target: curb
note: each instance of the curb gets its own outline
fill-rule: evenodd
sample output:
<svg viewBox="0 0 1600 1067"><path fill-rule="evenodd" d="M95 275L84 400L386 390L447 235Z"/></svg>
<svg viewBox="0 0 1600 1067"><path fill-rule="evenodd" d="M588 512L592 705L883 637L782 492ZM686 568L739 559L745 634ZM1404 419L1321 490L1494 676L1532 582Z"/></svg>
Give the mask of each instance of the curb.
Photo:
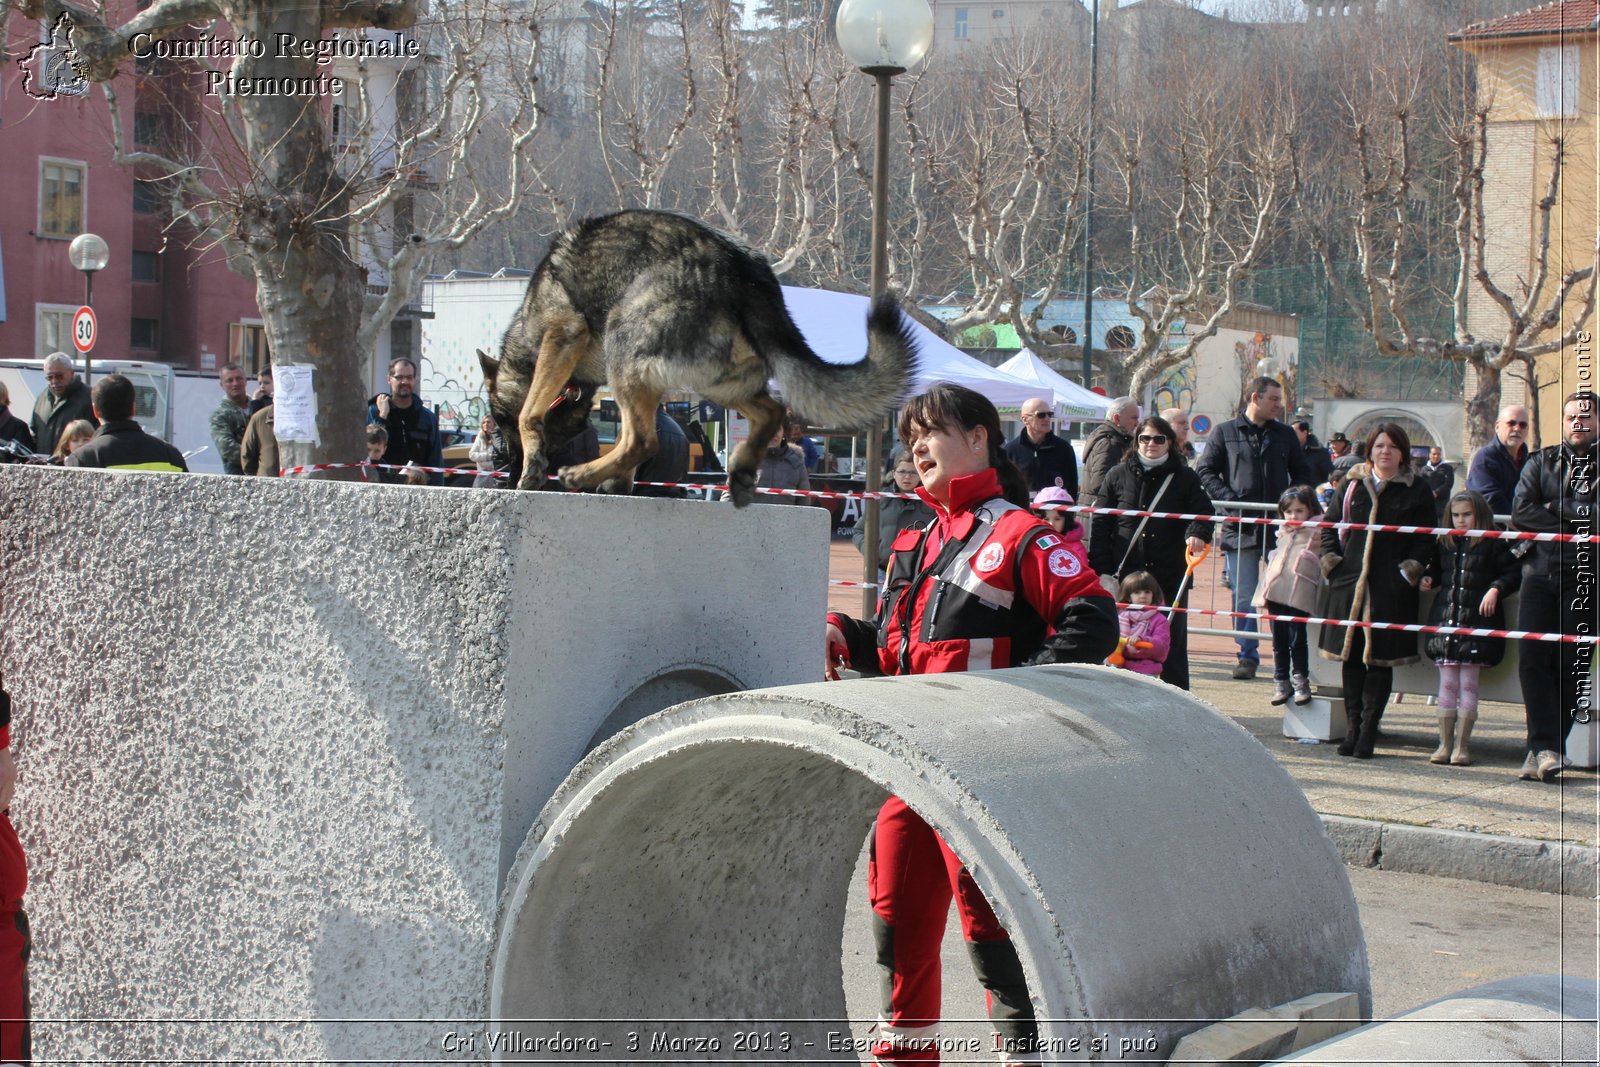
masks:
<svg viewBox="0 0 1600 1067"><path fill-rule="evenodd" d="M1584 845L1383 822L1319 813L1325 828L1346 865L1471 880L1542 892L1593 898L1600 892L1600 849Z"/></svg>

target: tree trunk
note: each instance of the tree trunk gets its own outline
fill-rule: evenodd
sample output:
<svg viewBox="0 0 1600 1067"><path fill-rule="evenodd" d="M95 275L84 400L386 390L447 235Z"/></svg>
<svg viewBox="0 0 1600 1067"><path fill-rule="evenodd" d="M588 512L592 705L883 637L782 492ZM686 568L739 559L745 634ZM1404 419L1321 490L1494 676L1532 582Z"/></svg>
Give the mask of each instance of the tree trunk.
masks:
<svg viewBox="0 0 1600 1067"><path fill-rule="evenodd" d="M321 118L322 97L327 96L328 67L318 67L314 58L277 55L278 33L314 44L322 35L321 8L316 4L278 4L260 0L233 5L227 16L239 38L267 42L263 57L243 59L236 68L240 78L271 78L278 84L316 85L313 94L239 95L237 100L244 127L246 156L257 167L239 187L235 235L243 242L256 273L259 305L274 363L310 363L317 402L317 444L284 445L284 466L315 462L356 462L364 457L365 389L361 378L367 354L357 348L368 272L349 254L355 246L347 217L350 189L336 170Z"/></svg>
<svg viewBox="0 0 1600 1067"><path fill-rule="evenodd" d="M1473 361L1471 364L1477 372L1477 390L1467 401L1466 414L1467 441L1463 456L1470 456L1491 439L1501 402L1502 373L1500 369L1490 366L1487 362Z"/></svg>

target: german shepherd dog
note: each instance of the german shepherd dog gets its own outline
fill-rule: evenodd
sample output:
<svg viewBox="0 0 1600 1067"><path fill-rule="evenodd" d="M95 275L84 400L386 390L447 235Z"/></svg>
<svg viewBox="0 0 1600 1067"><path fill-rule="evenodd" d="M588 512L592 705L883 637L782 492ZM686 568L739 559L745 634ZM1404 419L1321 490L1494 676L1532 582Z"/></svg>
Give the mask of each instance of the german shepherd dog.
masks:
<svg viewBox="0 0 1600 1067"><path fill-rule="evenodd" d="M654 415L668 389L687 390L742 413L750 422L750 435L730 456L728 482L734 504L742 507L752 502L760 458L785 419L784 407L768 393L768 380L776 378L785 399L808 422L861 430L882 421L909 391L915 369L916 349L894 298L885 295L869 310L867 358L853 365L829 365L813 352L788 314L777 278L760 254L687 217L658 211L631 210L586 220L558 236L534 273L517 316L503 338L498 361L479 351L493 416L505 444L507 469L520 473L519 489L541 488L548 467L547 454L584 430L596 388L609 382L622 417L617 445L607 457L559 471L565 486L625 494L631 491L634 470L657 450Z"/></svg>

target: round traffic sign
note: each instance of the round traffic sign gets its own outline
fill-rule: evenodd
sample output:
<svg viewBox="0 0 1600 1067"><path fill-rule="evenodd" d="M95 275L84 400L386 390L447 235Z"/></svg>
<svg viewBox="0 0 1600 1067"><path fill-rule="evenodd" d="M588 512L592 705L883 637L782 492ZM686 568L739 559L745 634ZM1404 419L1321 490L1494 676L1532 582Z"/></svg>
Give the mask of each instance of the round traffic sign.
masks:
<svg viewBox="0 0 1600 1067"><path fill-rule="evenodd" d="M78 352L87 354L94 346L97 335L97 320L91 307L83 306L78 309L74 316L72 327L73 342Z"/></svg>

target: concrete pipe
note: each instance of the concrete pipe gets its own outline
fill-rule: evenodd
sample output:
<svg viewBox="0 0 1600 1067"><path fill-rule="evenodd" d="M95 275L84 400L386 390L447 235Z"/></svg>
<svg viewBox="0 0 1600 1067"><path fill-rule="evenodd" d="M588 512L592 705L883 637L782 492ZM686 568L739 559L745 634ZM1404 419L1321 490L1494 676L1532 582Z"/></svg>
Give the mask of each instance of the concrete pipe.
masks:
<svg viewBox="0 0 1600 1067"><path fill-rule="evenodd" d="M1434 1062L1438 1063L1535 1064L1596 1063L1600 1047L1600 1030L1594 1014L1600 999L1600 985L1593 980L1569 975L1541 975L1509 979L1470 988L1339 1036L1275 1062L1289 1064Z"/></svg>
<svg viewBox="0 0 1600 1067"><path fill-rule="evenodd" d="M838 1057L839 1045L866 1040L864 1023L844 1024L840 940L847 890L864 835L887 790L899 795L935 827L967 864L1016 941L1051 1062L1107 1058L1165 1059L1180 1035L1237 1012L1322 992L1354 991L1370 1017L1370 980L1356 906L1340 858L1298 787L1247 733L1190 695L1120 670L1060 666L980 673L818 683L712 697L669 709L614 736L579 765L546 806L513 865L497 920L488 998L502 1040L491 1055L655 1062L696 1053L736 1059Z"/></svg>

